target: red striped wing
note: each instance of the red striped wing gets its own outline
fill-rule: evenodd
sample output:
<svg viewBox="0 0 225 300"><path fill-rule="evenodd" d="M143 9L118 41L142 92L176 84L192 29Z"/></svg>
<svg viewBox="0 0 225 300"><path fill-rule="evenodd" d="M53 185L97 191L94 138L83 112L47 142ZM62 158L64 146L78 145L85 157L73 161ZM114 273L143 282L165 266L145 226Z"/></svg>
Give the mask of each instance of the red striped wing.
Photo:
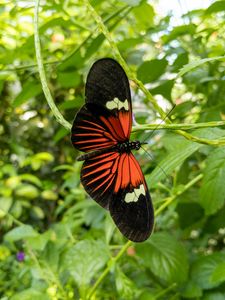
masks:
<svg viewBox="0 0 225 300"><path fill-rule="evenodd" d="M123 110L117 111L116 115L111 114L106 110L96 105L87 104L81 108L81 109L77 114L73 123L71 140L75 148L82 151L87 152L95 150L113 147L115 145L119 142L122 142L129 139L131 128L131 120L130 113Z"/></svg>
<svg viewBox="0 0 225 300"><path fill-rule="evenodd" d="M81 180L84 187L88 194L97 202L102 206L109 209L112 217L115 223L121 232L125 236L129 239L137 242L145 240L149 237L153 226L153 210L150 197L143 174L139 165L132 153L120 153L113 151L108 153L100 154L85 161L81 173Z"/></svg>

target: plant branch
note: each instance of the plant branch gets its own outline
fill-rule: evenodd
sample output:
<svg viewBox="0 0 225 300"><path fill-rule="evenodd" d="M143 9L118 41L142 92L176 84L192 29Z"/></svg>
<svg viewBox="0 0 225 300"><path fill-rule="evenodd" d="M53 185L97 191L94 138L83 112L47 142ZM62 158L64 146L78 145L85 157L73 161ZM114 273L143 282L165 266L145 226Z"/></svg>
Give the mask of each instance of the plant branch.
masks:
<svg viewBox="0 0 225 300"><path fill-rule="evenodd" d="M37 0L35 1L34 22L34 31L35 49L38 68L39 73L43 91L46 98L48 104L51 109L51 110L58 122L68 130L72 129L71 128L71 124L66 120L64 118L56 106L47 83L46 74L44 68L41 51L40 41L39 34L38 15L39 9L39 1L41 0Z"/></svg>

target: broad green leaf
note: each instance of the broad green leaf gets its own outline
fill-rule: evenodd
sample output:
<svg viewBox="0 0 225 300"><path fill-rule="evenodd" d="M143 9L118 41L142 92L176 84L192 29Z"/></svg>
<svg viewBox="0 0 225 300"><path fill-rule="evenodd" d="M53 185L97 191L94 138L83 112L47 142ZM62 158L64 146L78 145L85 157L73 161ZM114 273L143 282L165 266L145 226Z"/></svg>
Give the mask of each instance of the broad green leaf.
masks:
<svg viewBox="0 0 225 300"><path fill-rule="evenodd" d="M71 275L74 279L76 283L81 289L89 284L92 279L94 278L107 262L109 258L109 254L105 244L100 241L88 240L84 240L79 242L68 250L67 251L64 257L62 265L62 269L70 272Z"/></svg>
<svg viewBox="0 0 225 300"><path fill-rule="evenodd" d="M79 85L81 81L81 78L77 70L74 71L62 72L58 72L57 80L59 84L60 84L62 88L73 88Z"/></svg>
<svg viewBox="0 0 225 300"><path fill-rule="evenodd" d="M149 4L145 2L144 1L141 5L137 6L132 10L137 22L137 27L142 30L145 30L149 28L150 27L154 26L154 19L155 13L153 7Z"/></svg>
<svg viewBox="0 0 225 300"><path fill-rule="evenodd" d="M196 27L194 24L190 24L188 25L183 25L175 27L170 33L163 36L162 39L164 43L168 43L173 40L174 40L178 37L182 36L183 35L188 35L186 34L193 35L195 33Z"/></svg>
<svg viewBox="0 0 225 300"><path fill-rule="evenodd" d="M5 239L8 241L12 242L13 241L17 241L23 239L25 240L30 237L37 237L38 235L38 233L29 225L22 225L20 226L15 228L10 231L5 235Z"/></svg>
<svg viewBox="0 0 225 300"><path fill-rule="evenodd" d="M195 152L203 146L200 144L191 142L182 137L178 137L179 142L177 143L179 144L173 143L172 139L170 142L173 147L176 145L178 146L175 148L160 162L158 167L156 167L150 175L146 175L146 180L152 188L154 186L160 181L170 174L174 169L182 164L185 160L187 158L193 154ZM162 170L163 168L164 172Z"/></svg>
<svg viewBox="0 0 225 300"><path fill-rule="evenodd" d="M205 210L205 213L208 215L212 214L219 210L225 203L225 186L224 182L225 176L225 149L221 147L222 148L215 149L208 157L206 161L206 166L203 174L204 174L202 185L200 191L200 202L202 206Z"/></svg>
<svg viewBox="0 0 225 300"><path fill-rule="evenodd" d="M216 13L221 11L225 11L225 1L215 1L214 3L209 6L205 12L205 15L211 15L212 13Z"/></svg>
<svg viewBox="0 0 225 300"><path fill-rule="evenodd" d="M212 282L211 278L213 273L220 264L224 263L225 259L225 253L213 253L212 255L204 256L195 261L191 269L191 277L192 279L200 288L205 289L210 289L215 287L219 285L219 283L217 282Z"/></svg>
<svg viewBox="0 0 225 300"><path fill-rule="evenodd" d="M20 106L28 100L36 96L42 92L42 88L40 83L32 81L27 81L24 85L21 92L18 94L13 103L13 106L16 107Z"/></svg>
<svg viewBox="0 0 225 300"><path fill-rule="evenodd" d="M154 60L142 62L144 63L138 68L137 73L138 78L144 83L148 83L153 81L157 79L164 73L168 63L166 59L160 59L162 60L157 59L154 59Z"/></svg>
<svg viewBox="0 0 225 300"><path fill-rule="evenodd" d="M194 69L206 63L217 60L225 60L225 56L218 56L216 57L206 58L194 61L190 62L192 63L187 64L183 67L182 68L178 74L177 73L177 78L182 76L188 72L189 72Z"/></svg>
<svg viewBox="0 0 225 300"><path fill-rule="evenodd" d="M155 275L169 282L182 282L186 280L188 273L188 263L187 254L183 245L176 240L172 235L165 232L161 232L159 233L154 233L150 239L145 243L141 245L137 245L137 253L143 261L144 265L150 269Z"/></svg>
<svg viewBox="0 0 225 300"><path fill-rule="evenodd" d="M216 268L212 274L211 279L212 282L215 283L220 283L225 281L225 262L224 262L220 264L216 267Z"/></svg>

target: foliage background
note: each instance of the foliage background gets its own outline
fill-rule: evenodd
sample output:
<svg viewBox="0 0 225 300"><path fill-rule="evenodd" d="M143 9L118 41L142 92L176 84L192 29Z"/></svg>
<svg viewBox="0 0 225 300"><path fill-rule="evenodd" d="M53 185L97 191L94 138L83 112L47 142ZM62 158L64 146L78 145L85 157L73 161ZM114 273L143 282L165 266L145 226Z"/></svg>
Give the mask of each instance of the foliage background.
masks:
<svg viewBox="0 0 225 300"><path fill-rule="evenodd" d="M173 26L171 15L163 16L156 9L155 2L136 0L112 0L108 1L92 0L90 8L88 0L41 1L39 16L39 33L48 84L56 104L65 119L71 123L77 110L84 102L84 87L86 75L92 63L101 57L123 57L131 84L136 125L143 125L134 128L133 137L142 140L147 138L149 143L146 147L153 159L141 151L135 154L143 167L153 200L156 213L155 231L149 240L141 244L128 243L117 230L106 212L87 196L80 184L79 176L81 164L75 160L78 154L71 145L68 130L58 123L50 110L43 93L35 56L33 15L35 2L31 1L7 1L0 4L0 90L1 94L0 129L0 300L35 299L166 299L191 299L220 300L225 299L225 219L225 178L224 121L225 103L224 97L225 89L224 49L225 45L225 1L214 1L210 7L189 12L181 18L179 26ZM172 129L161 129L163 123L152 133L144 131L145 125L160 123L160 108L169 111L175 102L176 106L170 115ZM97 12L110 32L106 37L103 33L105 28L97 25L91 6ZM184 128L183 133L172 130ZM193 142L193 138L199 139L200 143ZM190 130L186 129L185 124L190 124Z"/></svg>

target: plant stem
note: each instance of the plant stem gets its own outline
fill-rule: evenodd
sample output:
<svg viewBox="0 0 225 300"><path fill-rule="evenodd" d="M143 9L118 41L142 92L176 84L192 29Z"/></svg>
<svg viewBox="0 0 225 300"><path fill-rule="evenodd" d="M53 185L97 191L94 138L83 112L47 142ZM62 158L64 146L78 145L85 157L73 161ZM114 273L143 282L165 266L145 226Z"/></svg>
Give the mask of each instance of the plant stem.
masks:
<svg viewBox="0 0 225 300"><path fill-rule="evenodd" d="M107 267L106 268L95 283L89 293L87 299L90 299L91 297L94 293L97 288L103 280L108 274L112 268L115 264L125 252L127 249L132 243L131 241L128 241L121 249L115 257L111 257L111 258L109 262Z"/></svg>
<svg viewBox="0 0 225 300"><path fill-rule="evenodd" d="M56 118L59 123L63 126L69 131L71 128L71 124L66 120L64 118L56 106L47 83L46 74L44 68L41 51L40 41L39 34L38 18L39 6L39 1L41 0L37 0L35 1L34 22L34 33L35 49L38 68L39 73L43 91L46 98L48 104L51 109L52 112Z"/></svg>
<svg viewBox="0 0 225 300"><path fill-rule="evenodd" d="M132 133L140 131L149 130L155 130L157 126L157 130L160 129L164 129L175 130L179 129L184 130L190 130L202 128L217 127L221 126L225 126L225 121L215 121L211 122L200 123L186 124L147 124L135 126L132 129Z"/></svg>

